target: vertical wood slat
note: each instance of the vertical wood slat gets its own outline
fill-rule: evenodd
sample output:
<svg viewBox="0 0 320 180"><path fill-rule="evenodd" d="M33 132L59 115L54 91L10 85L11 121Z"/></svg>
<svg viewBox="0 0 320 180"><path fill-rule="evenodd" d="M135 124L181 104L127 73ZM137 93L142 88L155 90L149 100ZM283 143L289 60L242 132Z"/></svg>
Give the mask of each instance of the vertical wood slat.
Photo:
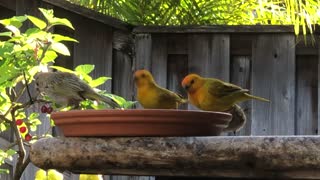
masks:
<svg viewBox="0 0 320 180"><path fill-rule="evenodd" d="M255 41L254 40L252 66L252 94L255 95L267 98L271 101L270 103L262 102L255 100L252 101L252 135L293 135L294 133L295 88L295 51L294 46L295 38L293 34L270 34L268 35L258 35Z"/></svg>
<svg viewBox="0 0 320 180"><path fill-rule="evenodd" d="M166 88L167 86L167 56L168 58L167 51L167 37L164 35L159 35L153 34L152 37L151 63L151 70L155 80L160 86Z"/></svg>
<svg viewBox="0 0 320 180"><path fill-rule="evenodd" d="M229 81L230 77L229 78L230 70L230 39L229 35L221 34L214 34L210 35L206 34L190 34L188 37L188 53L189 73L196 73L202 76L207 77L213 77L221 79L225 81ZM189 105L189 108L195 109L195 108Z"/></svg>
<svg viewBox="0 0 320 180"><path fill-rule="evenodd" d="M187 55L169 55L168 58L168 71L167 69L168 77L168 89L183 96L185 98L187 98L187 94L185 90L182 88L181 83L182 79L188 74L188 70ZM184 105L180 105L179 109L187 109L188 105L189 104L182 104Z"/></svg>
<svg viewBox="0 0 320 180"><path fill-rule="evenodd" d="M113 73L112 77L114 80L112 81L112 85L113 91L115 94L123 97L127 100L132 100L134 95L133 92L133 78L132 65L132 61L130 57L122 52L117 50L113 50L113 61L114 59L113 68Z"/></svg>
<svg viewBox="0 0 320 180"><path fill-rule="evenodd" d="M79 42L74 45L74 65L76 66L82 64L94 64L95 68L91 75L94 77L106 76L111 77L112 73L112 28L105 25L101 23L92 21L92 20L86 18L82 18L77 20L74 24L76 30L75 33L75 37ZM108 82L98 87L100 88L108 91L106 92L111 92L111 81L106 81Z"/></svg>
<svg viewBox="0 0 320 180"><path fill-rule="evenodd" d="M151 70L151 64L152 46L152 39L150 34L139 34L135 36L135 58L133 62L133 67L134 71L141 69L144 69ZM138 102L136 105L136 108L141 109L142 107ZM134 93L136 96L136 90L134 87ZM136 97L133 99L137 99Z"/></svg>
<svg viewBox="0 0 320 180"><path fill-rule="evenodd" d="M150 34L139 34L135 36L135 55L134 66L134 70L142 69L146 69L150 70L151 68L151 59L152 39Z"/></svg>
<svg viewBox="0 0 320 180"><path fill-rule="evenodd" d="M297 76L296 93L296 108L295 112L296 116L296 135L312 135L316 134L317 126L318 122L317 121L317 113L318 115L317 108L317 86L318 80L317 76L318 72L318 61L316 56L297 56L296 62L297 66L296 72Z"/></svg>
<svg viewBox="0 0 320 180"><path fill-rule="evenodd" d="M225 34L214 34L209 38L211 38L209 44L209 57L208 61L206 65L207 76L209 77L213 77L229 82L230 80L230 36Z"/></svg>
<svg viewBox="0 0 320 180"><path fill-rule="evenodd" d="M250 83L251 63L251 58L248 56L234 56L233 58L232 56L231 75L231 83L235 84L241 87L246 89L250 89ZM246 101L244 102L239 104L245 113L247 118L247 121L243 128L238 132L237 131L237 135L251 135L251 112L252 108L251 103L250 101Z"/></svg>

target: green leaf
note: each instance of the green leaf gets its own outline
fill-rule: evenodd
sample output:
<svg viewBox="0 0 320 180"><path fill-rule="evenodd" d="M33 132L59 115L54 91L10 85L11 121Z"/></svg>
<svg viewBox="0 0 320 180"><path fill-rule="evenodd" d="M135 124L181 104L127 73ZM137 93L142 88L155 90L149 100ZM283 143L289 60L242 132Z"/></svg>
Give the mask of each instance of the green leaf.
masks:
<svg viewBox="0 0 320 180"><path fill-rule="evenodd" d="M84 74L88 74L94 70L95 66L90 64L82 64L84 65L80 65L75 68L75 70L77 73Z"/></svg>
<svg viewBox="0 0 320 180"><path fill-rule="evenodd" d="M2 32L1 34L0 32L0 36L4 36L11 37L12 36L12 32Z"/></svg>
<svg viewBox="0 0 320 180"><path fill-rule="evenodd" d="M74 28L69 20L64 18L59 18L55 17L52 19L53 20L48 22L52 25L63 25L68 27L74 30Z"/></svg>
<svg viewBox="0 0 320 180"><path fill-rule="evenodd" d="M63 44L58 42L54 42L53 44L52 42L51 48L55 51L63 55L70 56L70 53L67 47Z"/></svg>
<svg viewBox="0 0 320 180"><path fill-rule="evenodd" d="M11 172L7 169L0 169L0 174L9 174Z"/></svg>
<svg viewBox="0 0 320 180"><path fill-rule="evenodd" d="M33 16L27 15L27 18L36 26L40 29L42 29L40 30L44 29L47 25L45 22L38 18Z"/></svg>
<svg viewBox="0 0 320 180"><path fill-rule="evenodd" d="M22 22L23 22L28 18L24 16L14 16L14 17L7 19L0 20L0 24L3 24L5 26L9 26L9 25L13 26L17 28L20 28L22 26Z"/></svg>
<svg viewBox="0 0 320 180"><path fill-rule="evenodd" d="M67 41L78 42L77 40L67 36L63 36L58 34L53 34L53 40L57 42L63 41Z"/></svg>
<svg viewBox="0 0 320 180"><path fill-rule="evenodd" d="M106 81L112 79L109 77L100 77L96 79L91 81L90 83L89 81L89 85L92 87L96 87L100 85L105 83Z"/></svg>
<svg viewBox="0 0 320 180"><path fill-rule="evenodd" d="M53 11L52 9L46 10L48 9L39 8L40 11L44 16L49 23L51 22L54 16Z"/></svg>
<svg viewBox="0 0 320 180"><path fill-rule="evenodd" d="M32 34L38 33L42 31L38 28L28 28L26 32L24 33L28 36L30 36Z"/></svg>
<svg viewBox="0 0 320 180"><path fill-rule="evenodd" d="M20 35L20 30L16 27L12 25L8 25L4 27L11 31L16 35Z"/></svg>
<svg viewBox="0 0 320 180"><path fill-rule="evenodd" d="M49 67L57 70L63 72L73 73L74 75L74 71L71 70L63 67L57 66L51 66Z"/></svg>
<svg viewBox="0 0 320 180"><path fill-rule="evenodd" d="M58 56L56 52L51 50L48 50L45 54L44 58L41 60L41 63L45 63L54 62L54 61Z"/></svg>
<svg viewBox="0 0 320 180"><path fill-rule="evenodd" d="M6 151L7 155L10 156L11 156L17 153L15 150L11 149L10 149Z"/></svg>
<svg viewBox="0 0 320 180"><path fill-rule="evenodd" d="M7 125L6 127L5 123L1 123L0 126L0 132L3 132L7 130Z"/></svg>

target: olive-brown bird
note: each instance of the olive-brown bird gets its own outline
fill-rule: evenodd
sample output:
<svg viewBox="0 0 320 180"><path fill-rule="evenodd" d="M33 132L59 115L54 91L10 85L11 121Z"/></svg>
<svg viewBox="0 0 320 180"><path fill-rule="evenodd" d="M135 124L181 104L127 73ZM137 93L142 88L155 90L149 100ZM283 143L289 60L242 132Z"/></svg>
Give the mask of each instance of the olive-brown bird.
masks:
<svg viewBox="0 0 320 180"><path fill-rule="evenodd" d="M249 90L240 88L241 87L213 78L204 78L196 74L189 74L183 79L182 84L183 88L187 91L189 100L192 104L200 109L210 111L219 111L224 112L230 110L236 103L252 99L269 102L269 100L249 94Z"/></svg>
<svg viewBox="0 0 320 180"><path fill-rule="evenodd" d="M232 120L229 122L228 127L223 130L225 132L230 132L228 131L234 132L234 134L242 128L245 124L247 119L245 114L241 107L239 105L235 104L230 110L226 111L227 112L231 114L232 114Z"/></svg>
<svg viewBox="0 0 320 180"><path fill-rule="evenodd" d="M156 83L152 75L149 71L145 70L139 70L134 73L134 81L137 88L137 99L142 106L146 109L177 109L179 105L180 104L188 102L186 101L188 100L184 99L179 95L167 89L163 88L156 84Z"/></svg>
<svg viewBox="0 0 320 180"><path fill-rule="evenodd" d="M98 94L95 90L82 80L74 74L66 72L39 72L35 77L36 88L42 95L46 95L59 105L66 106L66 105L70 106L74 106L75 108L79 107L79 103L83 100L87 99L91 100L102 101L109 105L113 108L121 108L118 104L111 99L105 96Z"/></svg>

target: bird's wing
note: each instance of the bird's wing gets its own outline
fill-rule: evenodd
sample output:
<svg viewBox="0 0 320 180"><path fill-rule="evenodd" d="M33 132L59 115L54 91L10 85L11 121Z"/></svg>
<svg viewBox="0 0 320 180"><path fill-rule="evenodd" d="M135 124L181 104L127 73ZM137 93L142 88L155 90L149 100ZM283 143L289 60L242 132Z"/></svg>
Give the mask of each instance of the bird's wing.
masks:
<svg viewBox="0 0 320 180"><path fill-rule="evenodd" d="M83 92L85 89L80 85L79 81L81 81L76 75L69 73L58 73L54 79L55 88L56 92L62 91L62 93L69 92Z"/></svg>
<svg viewBox="0 0 320 180"><path fill-rule="evenodd" d="M184 100L182 96L166 89L162 88L160 88L159 91L160 91L159 94L159 99L164 102L171 102L169 101L182 102L180 103L184 102Z"/></svg>
<svg viewBox="0 0 320 180"><path fill-rule="evenodd" d="M227 96L234 93L241 92L247 92L250 90L244 89L236 85L228 83L218 80L212 80L214 81L210 81L208 88L209 93L214 96L219 97Z"/></svg>

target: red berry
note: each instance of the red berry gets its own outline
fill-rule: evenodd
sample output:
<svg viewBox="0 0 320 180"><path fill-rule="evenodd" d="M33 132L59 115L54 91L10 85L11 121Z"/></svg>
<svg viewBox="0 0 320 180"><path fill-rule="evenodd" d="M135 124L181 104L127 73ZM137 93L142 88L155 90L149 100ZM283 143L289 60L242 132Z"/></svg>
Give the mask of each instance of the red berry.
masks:
<svg viewBox="0 0 320 180"><path fill-rule="evenodd" d="M48 108L46 107L48 106L43 105L41 108L41 112L43 113L47 113Z"/></svg>
<svg viewBox="0 0 320 180"><path fill-rule="evenodd" d="M26 127L20 127L19 131L21 132L19 133L25 133L27 129Z"/></svg>
<svg viewBox="0 0 320 180"><path fill-rule="evenodd" d="M53 109L52 107L48 107L47 109L47 113L50 114L52 114L50 113L54 110Z"/></svg>
<svg viewBox="0 0 320 180"><path fill-rule="evenodd" d="M26 134L25 139L26 141L30 141L32 138L32 136L30 134Z"/></svg>
<svg viewBox="0 0 320 180"><path fill-rule="evenodd" d="M21 119L17 119L16 121L16 125L19 126L23 123L23 120Z"/></svg>

